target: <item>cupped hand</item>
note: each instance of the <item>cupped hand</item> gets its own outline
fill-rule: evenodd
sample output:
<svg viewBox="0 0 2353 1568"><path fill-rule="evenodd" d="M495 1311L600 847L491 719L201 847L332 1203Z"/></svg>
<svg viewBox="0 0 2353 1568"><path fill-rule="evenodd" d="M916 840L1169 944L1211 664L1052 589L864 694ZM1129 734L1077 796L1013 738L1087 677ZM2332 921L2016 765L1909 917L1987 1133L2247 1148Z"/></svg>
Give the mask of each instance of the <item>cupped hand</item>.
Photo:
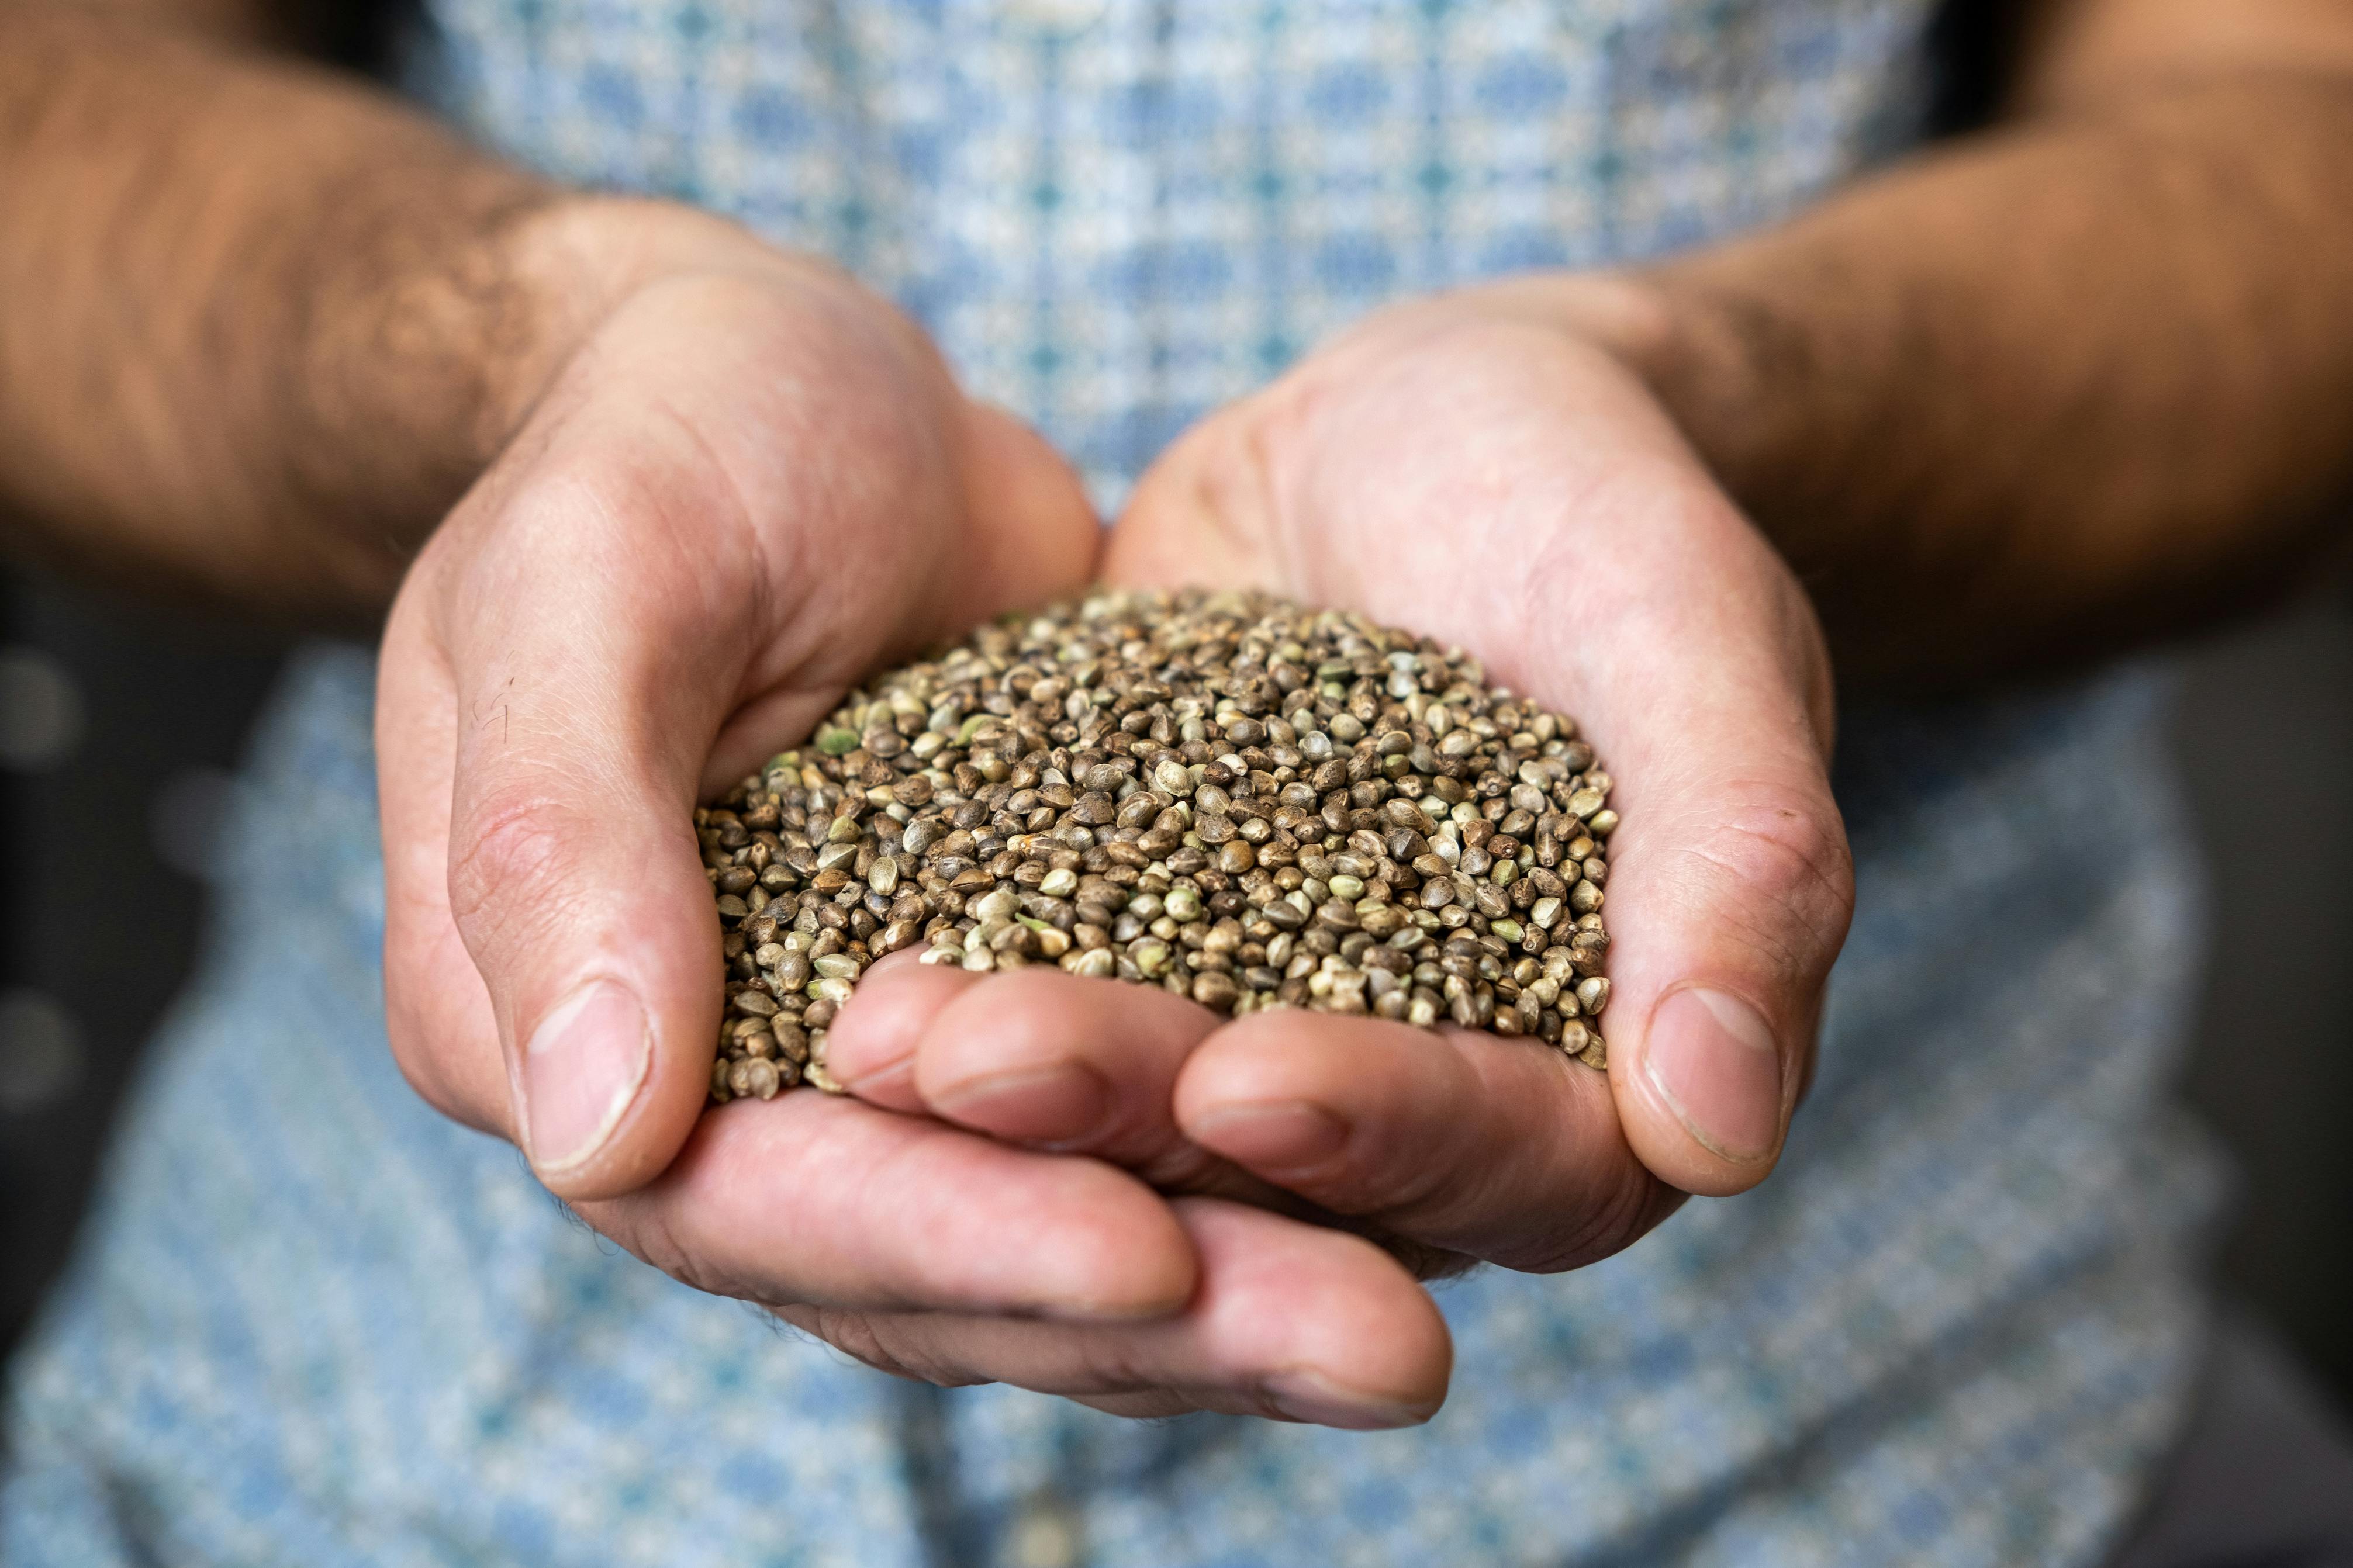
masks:
<svg viewBox="0 0 2353 1568"><path fill-rule="evenodd" d="M1525 1039L1287 1010L1226 1022L1182 999L1033 969L1001 977L895 964L872 977L833 1031L833 1069L876 1103L925 1111L1014 1143L1096 1152L1166 1186L1231 1192L1253 1180L1408 1246L1425 1271L1469 1258L1534 1270L1575 1267L1629 1245L1691 1194L1732 1194L1770 1172L1807 1080L1827 975L1852 912L1852 865L1825 773L1833 716L1828 661L1811 609L1785 566L1717 487L1610 342L1642 329L1643 296L1614 279L1524 281L1414 303L1377 315L1272 385L1192 429L1143 479L1112 540L1108 574L1138 584L1251 584L1364 612L1481 655L1493 678L1577 718L1612 776L1620 824L1607 841L1610 979L1605 1076Z"/></svg>
<svg viewBox="0 0 2353 1568"><path fill-rule="evenodd" d="M1204 1405L1362 1425L1416 1418L1444 1387L1445 1331L1393 1262L1362 1242L1208 1198L1172 1204L1106 1163L1021 1151L954 1128L809 1092L702 1113L721 1022L722 949L691 809L813 724L864 671L1008 606L1047 599L1090 577L1100 535L1071 472L1026 427L963 396L922 334L889 307L830 270L780 255L727 226L681 215L684 260L636 285L554 375L501 457L430 541L398 594L383 644L376 728L386 880L385 977L391 1044L412 1084L445 1113L519 1143L543 1182L601 1232L691 1285L755 1300L874 1365L948 1384L1000 1379L1143 1413ZM1304 1297L1336 1304L1307 1323L1271 1308Z"/></svg>

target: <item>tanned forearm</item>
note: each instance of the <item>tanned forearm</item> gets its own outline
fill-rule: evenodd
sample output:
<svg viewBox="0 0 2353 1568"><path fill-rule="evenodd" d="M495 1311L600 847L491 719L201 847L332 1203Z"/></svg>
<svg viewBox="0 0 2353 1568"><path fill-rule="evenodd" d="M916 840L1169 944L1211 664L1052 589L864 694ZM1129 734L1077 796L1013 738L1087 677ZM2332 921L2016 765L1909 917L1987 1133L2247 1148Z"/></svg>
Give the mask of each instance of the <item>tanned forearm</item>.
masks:
<svg viewBox="0 0 2353 1568"><path fill-rule="evenodd" d="M2313 559L2353 481L2353 77L2285 64L2198 82L2152 73L2145 89L2061 93L2044 109L1855 188L1787 226L1665 264L1642 276L1651 300L1632 353L1713 468L1789 557L1817 599L1845 675L1860 681L1948 682L2108 649L2231 609Z"/></svg>
<svg viewBox="0 0 2353 1568"><path fill-rule="evenodd" d="M121 582L195 591L240 605L311 620L364 620L388 597L409 554L513 428L525 405L627 272L611 256L584 254L574 205L549 184L484 156L414 111L361 84L221 41L49 6L0 2L0 514L18 544Z"/></svg>

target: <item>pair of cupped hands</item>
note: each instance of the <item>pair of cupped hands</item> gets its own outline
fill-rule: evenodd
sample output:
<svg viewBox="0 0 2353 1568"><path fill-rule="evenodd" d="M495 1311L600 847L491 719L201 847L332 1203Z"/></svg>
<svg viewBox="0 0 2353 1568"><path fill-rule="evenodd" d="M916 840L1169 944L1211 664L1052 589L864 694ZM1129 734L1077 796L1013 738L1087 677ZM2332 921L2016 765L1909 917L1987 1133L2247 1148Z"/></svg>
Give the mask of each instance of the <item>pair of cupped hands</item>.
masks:
<svg viewBox="0 0 2353 1568"><path fill-rule="evenodd" d="M913 323L843 276L714 226L709 247L631 288L553 373L496 459L414 563L384 636L377 728L387 903L385 971L390 1042L408 1079L439 1110L522 1146L543 1183L599 1232L687 1284L753 1301L873 1366L944 1384L998 1380L1135 1416L1208 1409L1367 1429L1425 1421L1445 1397L1452 1346L1423 1280L1477 1261L1543 1273L1595 1261L1635 1241L1690 1195L1741 1192L1771 1170L1807 1079L1824 984L1851 910L1852 869L1824 770L1832 718L1828 661L1810 606L1780 560L1716 486L1614 343L1647 328L1641 287L1624 279L1532 278L1388 308L1179 438L1145 475L1106 533L1065 461L1013 417L966 397ZM1036 968L982 976L897 955L871 973L829 1034L829 1068L852 1092L703 1106L723 1002L721 946L691 811L809 731L860 677L1004 612L1097 582L1255 586L1365 614L1474 651L1495 679L1577 718L1615 778L1606 1074L1526 1040L1293 1011L1224 1020L1174 994Z"/></svg>

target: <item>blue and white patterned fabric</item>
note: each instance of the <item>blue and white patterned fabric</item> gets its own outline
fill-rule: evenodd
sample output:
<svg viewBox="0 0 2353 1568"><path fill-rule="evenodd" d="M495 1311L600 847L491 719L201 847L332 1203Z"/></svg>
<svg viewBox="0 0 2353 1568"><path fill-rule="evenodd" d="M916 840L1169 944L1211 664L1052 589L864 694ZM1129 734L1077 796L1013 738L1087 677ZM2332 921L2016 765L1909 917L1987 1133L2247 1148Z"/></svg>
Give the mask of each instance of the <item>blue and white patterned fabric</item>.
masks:
<svg viewBox="0 0 2353 1568"><path fill-rule="evenodd" d="M398 1079L382 1038L368 658L325 648L299 660L257 746L211 957L160 1041L77 1263L13 1377L0 1554L10 1564L408 1564L1206 1565L2094 1563L2104 1556L2181 1414L2205 1324L2196 1238L2216 1192L2211 1158L2162 1099L2200 941L2179 805L2164 781L2151 682L1916 714L1852 714L1839 782L1861 863L1862 914L1836 978L1820 1070L1779 1174L1747 1197L1694 1205L1627 1255L1562 1279L1482 1271L1440 1291L1460 1350L1452 1399L1427 1429L1364 1436L1217 1417L1133 1425L1020 1391L913 1389L664 1279L568 1221L506 1148L439 1120ZM417 79L482 137L565 176L691 198L843 259L918 311L977 390L1031 415L1111 499L1187 419L1261 381L1319 335L1384 299L1508 268L1631 258L1775 217L1903 140L1921 97L1925 0L438 0L438 47Z"/></svg>

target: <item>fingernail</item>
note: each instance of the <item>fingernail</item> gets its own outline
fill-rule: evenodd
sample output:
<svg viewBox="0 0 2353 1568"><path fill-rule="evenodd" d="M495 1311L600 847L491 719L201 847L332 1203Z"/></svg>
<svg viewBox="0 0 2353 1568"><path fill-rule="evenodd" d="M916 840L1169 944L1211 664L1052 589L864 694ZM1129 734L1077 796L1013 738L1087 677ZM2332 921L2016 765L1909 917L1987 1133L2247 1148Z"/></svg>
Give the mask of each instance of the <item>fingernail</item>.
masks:
<svg viewBox="0 0 2353 1568"><path fill-rule="evenodd" d="M1316 1372L1302 1370L1279 1374L1267 1380L1261 1387L1271 1405L1282 1415L1295 1421L1348 1430L1385 1430L1426 1424L1439 1407L1436 1403L1419 1405L1387 1399L1350 1390Z"/></svg>
<svg viewBox="0 0 2353 1568"><path fill-rule="evenodd" d="M603 1149L641 1089L650 1069L651 1044L645 1009L632 993L618 982L598 978L578 986L543 1018L524 1047L522 1064L525 1133L532 1163L543 1176L562 1174L589 1162Z"/></svg>
<svg viewBox="0 0 2353 1568"><path fill-rule="evenodd" d="M1768 1026L1751 1005L1725 993L1693 986L1672 994L1654 1012L1646 1047L1646 1067L1650 1079L1693 1137L1721 1157L1744 1164L1765 1160L1775 1152L1780 1134L1781 1096L1780 1058Z"/></svg>
<svg viewBox="0 0 2353 1568"><path fill-rule="evenodd" d="M1318 1165L1338 1154L1348 1138L1347 1125L1324 1109L1301 1100L1241 1104L1213 1110L1193 1120L1187 1130L1195 1142L1239 1163L1260 1172L1297 1170Z"/></svg>
<svg viewBox="0 0 2353 1568"><path fill-rule="evenodd" d="M953 1120L985 1131L995 1136L1020 1142L1068 1143L1081 1142L1101 1126L1113 1101L1109 1085L1099 1073L1080 1063L1061 1063L1044 1068L987 1075L955 1083L924 1097L934 1109Z"/></svg>

